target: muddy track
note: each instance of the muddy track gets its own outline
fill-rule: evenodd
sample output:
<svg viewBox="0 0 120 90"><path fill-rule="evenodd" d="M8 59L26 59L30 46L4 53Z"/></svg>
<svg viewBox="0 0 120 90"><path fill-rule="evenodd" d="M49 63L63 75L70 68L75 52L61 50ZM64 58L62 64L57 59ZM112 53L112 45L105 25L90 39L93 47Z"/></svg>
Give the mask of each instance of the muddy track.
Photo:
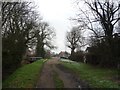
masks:
<svg viewBox="0 0 120 90"><path fill-rule="evenodd" d="M59 58L54 58L50 60L45 63L40 76L38 80L38 82L36 86L36 88L55 88L54 82L53 79L53 72L59 73L58 74L59 78L63 81L64 85L64 88L89 88L89 85L85 82L84 82L77 77L73 72L67 69L62 65L60 63L58 59Z"/></svg>
<svg viewBox="0 0 120 90"><path fill-rule="evenodd" d="M44 65L40 76L38 80L38 82L36 86L36 88L55 88L54 85L53 77L52 64L51 60L49 61L47 61Z"/></svg>
<svg viewBox="0 0 120 90"><path fill-rule="evenodd" d="M69 70L62 65L61 64L57 64L56 67L57 71L59 71L58 74L61 75L60 73L64 73L61 77L61 78L64 82L65 78L67 78L72 82L74 82L73 85L71 84L70 88L89 88L89 87L88 83L87 83L79 78L78 75L77 75L73 72ZM66 88L70 87L69 86L69 84L65 86L68 86ZM63 77L64 75L64 79ZM65 82L65 84L66 84L66 83Z"/></svg>

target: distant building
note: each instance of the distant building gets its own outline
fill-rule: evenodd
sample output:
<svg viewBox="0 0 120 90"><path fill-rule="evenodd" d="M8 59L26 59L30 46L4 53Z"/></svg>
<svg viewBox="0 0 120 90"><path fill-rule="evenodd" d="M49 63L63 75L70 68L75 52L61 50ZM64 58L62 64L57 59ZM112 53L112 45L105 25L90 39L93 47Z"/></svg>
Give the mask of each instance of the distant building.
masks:
<svg viewBox="0 0 120 90"><path fill-rule="evenodd" d="M91 48L92 47L87 47L85 51L86 53L90 52Z"/></svg>
<svg viewBox="0 0 120 90"><path fill-rule="evenodd" d="M96 52L96 47L94 46L90 47L87 47L85 51L85 53L91 53Z"/></svg>
<svg viewBox="0 0 120 90"><path fill-rule="evenodd" d="M71 55L69 53L65 51L66 52L61 51L59 54L59 57L63 58L67 58Z"/></svg>

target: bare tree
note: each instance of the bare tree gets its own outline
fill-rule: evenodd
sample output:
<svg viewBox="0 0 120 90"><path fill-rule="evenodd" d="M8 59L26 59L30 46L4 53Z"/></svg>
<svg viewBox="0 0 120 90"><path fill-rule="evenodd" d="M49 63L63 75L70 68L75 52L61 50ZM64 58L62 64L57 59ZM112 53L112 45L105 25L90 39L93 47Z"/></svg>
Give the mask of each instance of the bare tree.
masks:
<svg viewBox="0 0 120 90"><path fill-rule="evenodd" d="M43 57L44 59L45 53L45 48L44 50L45 46L46 46L51 49L54 49L55 48L54 44L53 46L51 42L53 38L54 36L55 38L55 33L53 28L51 28L47 22L43 22L39 23L39 24L36 36L37 40L37 44L36 48L37 52L36 50L37 55Z"/></svg>
<svg viewBox="0 0 120 90"><path fill-rule="evenodd" d="M69 33L68 31L66 36L67 42L67 47L71 49L71 56L73 54L76 48L80 45L81 41L81 33L78 27L73 27L71 31Z"/></svg>
<svg viewBox="0 0 120 90"><path fill-rule="evenodd" d="M104 1L100 0L102 1L98 0L84 0L85 4L87 5L90 10L88 11L84 11L83 9L79 8L80 12L82 12L82 16L81 18L81 14L79 14L77 19L76 19L81 25L82 26L88 27L86 28L90 30L97 36L99 36L97 32L96 26L100 24L102 28L101 30L103 30L105 37L110 38L112 38L113 34L115 30L115 28L114 28L116 24L117 24L120 19L120 17L118 17L118 12L120 8L120 5L113 2L109 0ZM99 24L96 24L97 23Z"/></svg>
<svg viewBox="0 0 120 90"><path fill-rule="evenodd" d="M119 15L120 5L117 0L113 2L112 0L84 0L84 2L86 5L88 10L86 11L80 8L80 13L76 19L79 24L84 27L85 30L89 30L93 32L95 37L93 37L91 38L92 42L91 44L92 44L91 48L93 49L93 52L99 59L98 55L100 55L101 60L99 60L99 64L104 65L116 66L120 56L119 55L119 50L118 52L119 46L119 38L115 38L116 36L118 37L118 35L114 33L118 32L117 31L115 27L119 23L120 19ZM94 62L96 61L92 59ZM78 2L80 2L79 0ZM110 49L107 49L108 48Z"/></svg>
<svg viewBox="0 0 120 90"><path fill-rule="evenodd" d="M2 47L3 45L2 50L3 66L4 71L5 71L12 68L15 69L20 66L20 63L23 58L24 53L25 55L26 49L27 47L28 49L28 43L34 36L35 38L35 32L34 28L36 27L36 22L38 17L39 17L35 9L31 4L30 2L2 2L2 8L1 6L2 14Z"/></svg>

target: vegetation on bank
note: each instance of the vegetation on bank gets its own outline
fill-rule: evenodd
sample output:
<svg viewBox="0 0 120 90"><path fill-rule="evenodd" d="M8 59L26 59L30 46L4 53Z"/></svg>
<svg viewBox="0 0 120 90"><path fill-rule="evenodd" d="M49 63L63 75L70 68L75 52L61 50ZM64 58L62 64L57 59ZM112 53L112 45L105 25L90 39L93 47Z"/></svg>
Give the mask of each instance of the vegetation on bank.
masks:
<svg viewBox="0 0 120 90"><path fill-rule="evenodd" d="M16 70L12 75L7 78L9 79L6 79L3 83L3 88L34 88L37 81L38 75L39 77L40 72L42 69L43 65L46 60L42 59L37 61L36 61L30 64L24 66Z"/></svg>
<svg viewBox="0 0 120 90"><path fill-rule="evenodd" d="M98 67L92 66L88 64L73 62L72 63L63 61L61 63L67 68L71 70L77 74L78 76L79 74L79 77L89 83L90 87L95 88L120 88L120 82L119 84L116 82L115 81L113 78L117 76L118 72L117 70L111 69L102 68Z"/></svg>

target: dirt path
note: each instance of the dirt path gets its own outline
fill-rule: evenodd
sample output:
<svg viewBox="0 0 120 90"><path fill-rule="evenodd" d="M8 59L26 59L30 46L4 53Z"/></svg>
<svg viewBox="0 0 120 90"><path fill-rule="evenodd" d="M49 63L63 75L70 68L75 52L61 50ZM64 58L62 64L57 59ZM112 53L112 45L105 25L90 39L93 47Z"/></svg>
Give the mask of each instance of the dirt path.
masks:
<svg viewBox="0 0 120 90"><path fill-rule="evenodd" d="M53 74L52 68L52 64L54 64L53 60L50 60L45 63L41 73L40 77L36 86L36 88L54 88Z"/></svg>
<svg viewBox="0 0 120 90"><path fill-rule="evenodd" d="M54 82L53 79L53 71L57 73L58 73L59 77L63 82L64 84L64 88L85 88L89 86L84 82L82 81L77 77L76 76L76 75L71 72L70 71L65 69L60 63L58 59L59 58L53 58L53 59L48 61L45 63L42 71L40 77L36 86L36 88L55 88Z"/></svg>

